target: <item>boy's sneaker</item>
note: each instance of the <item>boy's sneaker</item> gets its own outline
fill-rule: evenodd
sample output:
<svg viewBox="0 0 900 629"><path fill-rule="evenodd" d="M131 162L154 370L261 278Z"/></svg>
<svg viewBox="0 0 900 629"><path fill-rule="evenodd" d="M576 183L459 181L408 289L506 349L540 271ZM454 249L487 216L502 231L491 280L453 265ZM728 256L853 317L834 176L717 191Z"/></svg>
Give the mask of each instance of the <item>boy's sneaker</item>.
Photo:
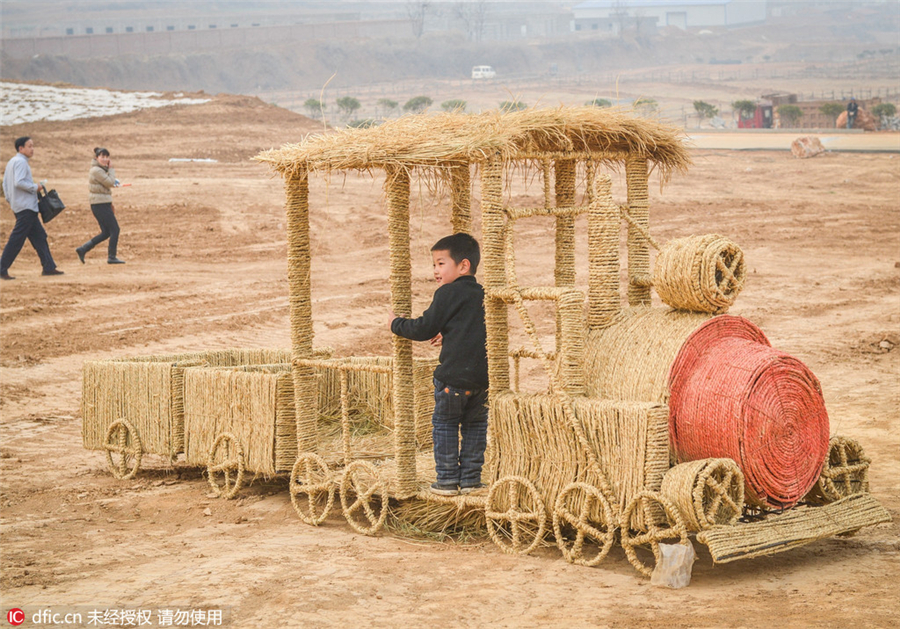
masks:
<svg viewBox="0 0 900 629"><path fill-rule="evenodd" d="M458 486L454 484L441 484L436 482L431 485L430 490L433 494L444 496L454 496L460 493Z"/></svg>
<svg viewBox="0 0 900 629"><path fill-rule="evenodd" d="M474 486L467 486L460 487L459 493L463 495L468 494L482 490L487 489L487 485L483 483L480 483Z"/></svg>

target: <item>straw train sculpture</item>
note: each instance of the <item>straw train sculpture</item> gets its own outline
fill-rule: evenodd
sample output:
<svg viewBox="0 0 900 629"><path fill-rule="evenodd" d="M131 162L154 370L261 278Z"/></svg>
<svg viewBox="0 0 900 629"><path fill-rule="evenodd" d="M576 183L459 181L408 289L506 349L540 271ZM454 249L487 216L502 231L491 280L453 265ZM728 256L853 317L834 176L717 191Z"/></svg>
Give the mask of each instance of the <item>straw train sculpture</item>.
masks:
<svg viewBox="0 0 900 629"><path fill-rule="evenodd" d="M688 153L675 129L609 109L562 108L473 115L409 116L368 129L349 129L315 137L256 156L285 179L292 347L289 353L240 351L87 363L84 372L84 445L107 452L114 475L127 478L137 472L142 452L184 457L189 464L207 465L212 487L226 498L235 495L245 472L290 475L290 499L303 522L323 523L338 496L347 522L365 535L381 529L390 504L418 504L450 518L466 512L482 514L491 537L505 553L526 553L552 536L568 562L596 566L618 540L639 572L650 575L662 542L688 542L689 534L708 547L716 563L767 554L891 519L867 490L868 461L858 443L838 436L829 441L829 425L818 381L801 362L771 347L763 332L746 319L725 314L740 292L744 277L743 253L728 237L705 235L658 243L649 232L648 171L656 169L663 180L689 165ZM485 494L442 498L426 491L434 475L429 437L432 361L413 360L411 342L394 336L392 357L336 357L314 346L310 275L309 184L314 173L383 171L389 225L391 310L411 316L410 183L413 173L449 187L453 232L471 232L473 176L480 177L481 232L490 388L490 432ZM555 277L553 286L522 286L516 274L516 225L534 216L555 220ZM513 170L536 171L543 177L544 201L539 207L509 207L502 192ZM538 300L556 303L555 348L543 347L527 303ZM589 269L586 292L575 285L575 217L587 216ZM538 359L547 372L549 390L529 393L518 390L521 359ZM627 308L620 294L620 226L627 221ZM510 316L519 317L531 346L510 348ZM613 202L610 176L625 171L626 203ZM374 429L356 426L360 404L376 419ZM652 288L667 307L651 307ZM651 272L650 248L659 250Z"/></svg>

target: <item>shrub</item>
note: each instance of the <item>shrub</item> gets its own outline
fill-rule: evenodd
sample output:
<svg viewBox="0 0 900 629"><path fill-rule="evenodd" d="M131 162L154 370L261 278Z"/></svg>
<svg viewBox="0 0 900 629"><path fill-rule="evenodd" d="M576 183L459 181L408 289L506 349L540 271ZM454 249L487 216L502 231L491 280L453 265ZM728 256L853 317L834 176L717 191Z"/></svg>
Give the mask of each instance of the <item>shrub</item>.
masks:
<svg viewBox="0 0 900 629"><path fill-rule="evenodd" d="M310 116L314 118L318 117L323 114L324 108L323 103L319 100L312 98L308 98L303 104L304 109L308 112Z"/></svg>
<svg viewBox="0 0 900 629"><path fill-rule="evenodd" d="M528 108L527 104L521 102L517 100L513 101L504 101L500 103L499 107L501 111L506 112L520 111Z"/></svg>
<svg viewBox="0 0 900 629"><path fill-rule="evenodd" d="M348 97L337 98L336 103L344 118L349 118L356 110L360 109L361 105L359 100L353 97L347 96Z"/></svg>
<svg viewBox="0 0 900 629"><path fill-rule="evenodd" d="M738 112L740 118L744 120L752 118L756 111L757 105L755 101L749 100L737 100L732 103L732 107L734 111Z"/></svg>
<svg viewBox="0 0 900 629"><path fill-rule="evenodd" d="M829 117L830 117L833 125L835 124L838 117L845 109L842 104L835 102L823 103L819 108L820 112Z"/></svg>
<svg viewBox="0 0 900 629"><path fill-rule="evenodd" d="M693 106L701 122L705 119L715 117L718 113L718 108L704 101L693 101Z"/></svg>
<svg viewBox="0 0 900 629"><path fill-rule="evenodd" d="M388 98L381 98L376 102L376 106L381 109L386 113L392 112L398 109L399 105L397 101L392 100Z"/></svg>
<svg viewBox="0 0 900 629"><path fill-rule="evenodd" d="M586 106L592 106L600 108L608 108L612 106L611 101L601 98L596 98L592 100L585 103Z"/></svg>
<svg viewBox="0 0 900 629"><path fill-rule="evenodd" d="M886 117L890 118L896 115L897 109L895 105L891 103L881 103L872 107L871 113L878 118Z"/></svg>
<svg viewBox="0 0 900 629"><path fill-rule="evenodd" d="M792 127L798 123L803 114L802 110L797 105L785 104L786 105L781 105L776 109L782 121L782 126Z"/></svg>
<svg viewBox="0 0 900 629"><path fill-rule="evenodd" d="M427 109L434 101L428 96L421 95L412 98L405 103L403 107L404 110L415 113L419 113Z"/></svg>
<svg viewBox="0 0 900 629"><path fill-rule="evenodd" d="M451 112L455 111L461 113L465 111L467 104L465 100L456 99L452 99L441 103L441 108L445 111Z"/></svg>
<svg viewBox="0 0 900 629"><path fill-rule="evenodd" d="M360 119L351 121L347 123L347 127L354 128L367 128L379 125L378 121L372 118L367 118L365 119Z"/></svg>
<svg viewBox="0 0 900 629"><path fill-rule="evenodd" d="M635 100L632 106L634 110L641 114L648 115L656 112L658 108L658 104L656 99L640 97Z"/></svg>

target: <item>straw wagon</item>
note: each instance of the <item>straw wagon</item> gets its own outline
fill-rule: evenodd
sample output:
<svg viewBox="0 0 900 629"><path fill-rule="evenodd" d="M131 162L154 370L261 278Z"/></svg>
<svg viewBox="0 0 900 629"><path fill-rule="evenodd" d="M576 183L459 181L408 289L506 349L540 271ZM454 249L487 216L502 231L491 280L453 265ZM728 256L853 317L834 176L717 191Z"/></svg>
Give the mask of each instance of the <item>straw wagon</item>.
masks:
<svg viewBox="0 0 900 629"><path fill-rule="evenodd" d="M233 498L241 488L245 473L271 477L305 467L307 460L299 462L294 387L290 362L279 364L189 368L184 375L184 442L185 462L189 465L207 468L208 479L214 494L226 498ZM332 466L344 460L352 435L360 435L355 439L359 457L382 458L390 453L392 424L388 359L373 357L351 360L353 371L328 368L333 364L348 361L331 361L330 350L317 353L316 388L317 441L323 464ZM426 430L434 404L428 387L435 360L417 360L414 396L418 403L416 439L426 447L431 443Z"/></svg>
<svg viewBox="0 0 900 629"><path fill-rule="evenodd" d="M233 349L193 353L149 356L86 362L83 371L83 444L89 449L106 451L111 474L122 481L135 477L144 454L163 455L173 462L183 453L186 465L206 468L213 494L231 499L239 490L246 472L266 477L290 473L297 460L297 438L290 350ZM317 435L330 463L340 460L343 444L353 431L368 433L361 446L369 457L382 457L391 450L384 436L390 432L392 423L388 358L367 357L352 360L354 371L350 378L341 378L337 370L318 368L316 406L321 429ZM426 448L431 442L427 428L434 402L428 388L436 360L416 360L417 438ZM315 357L328 365L331 349L315 350ZM342 400L345 413L341 418Z"/></svg>
<svg viewBox="0 0 900 629"><path fill-rule="evenodd" d="M135 357L108 360L86 361L83 367L82 405L82 435L84 448L106 452L110 470L117 479L131 479L138 473L143 454L163 455L173 461L184 452L184 378L187 368L202 366L229 366L290 361L290 352L286 350L246 349L225 350Z"/></svg>
<svg viewBox="0 0 900 629"><path fill-rule="evenodd" d="M717 563L772 552L888 520L889 514L867 493L868 461L857 443L841 438L831 439L819 383L801 362L772 348L762 332L746 319L725 315L743 286L744 254L730 239L712 234L658 243L649 232L649 172L655 168L663 181L690 163L681 138L673 128L612 110L564 108L504 113L409 116L368 129L344 130L265 152L256 157L284 177L289 248L293 385L298 457L292 471L290 494L303 521L321 524L339 491L345 516L360 532L375 533L383 524L389 499L482 510L492 539L506 552L529 552L551 531L567 561L597 565L618 538L636 569L649 575L652 569L637 551L649 548L657 561L661 541L687 542L689 532L706 545ZM389 224L391 311L411 317L410 182L415 174L449 193L452 232L471 232L473 175L480 176L481 238L490 385L487 496L435 496L426 490L435 473L429 451L415 438L415 381L411 342L394 336L392 359L377 367L358 365L359 356L322 360L314 357L310 277L309 182L314 173L383 171ZM344 431L341 461L327 462L321 454L316 396L317 369L348 375L368 368L390 376L394 450L380 459L354 456L353 439ZM524 286L516 276L516 224L532 217L549 217L555 224L555 270L553 286ZM503 190L517 170L541 175L545 197L539 207L512 207L504 202ZM556 309L555 348L544 349L527 303L549 301ZM523 358L540 360L549 383L547 392L519 392L518 366ZM578 216L587 216L588 272L586 291L575 282L575 230ZM627 223L627 307L620 296L620 230ZM517 315L531 347L510 348L510 311ZM623 171L628 197L623 204L613 201L611 176ZM666 307L651 305L652 288ZM651 272L651 249L659 250Z"/></svg>

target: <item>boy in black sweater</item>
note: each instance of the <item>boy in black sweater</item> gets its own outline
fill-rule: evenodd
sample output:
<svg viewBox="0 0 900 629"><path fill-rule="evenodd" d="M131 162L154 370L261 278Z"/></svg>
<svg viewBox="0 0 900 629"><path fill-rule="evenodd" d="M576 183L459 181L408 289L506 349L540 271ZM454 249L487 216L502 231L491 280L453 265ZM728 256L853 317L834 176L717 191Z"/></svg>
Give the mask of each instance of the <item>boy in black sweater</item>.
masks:
<svg viewBox="0 0 900 629"><path fill-rule="evenodd" d="M479 244L468 234L459 233L441 239L432 248L434 276L439 285L431 304L421 317L414 319L398 318L391 312L391 330L396 335L416 341L430 341L432 345L441 346L440 363L434 372L435 406L433 417L433 439L437 481L431 487L432 492L439 495L467 494L484 486L481 482L487 431L487 394L488 382L484 304L484 291L474 277L480 258Z"/></svg>

